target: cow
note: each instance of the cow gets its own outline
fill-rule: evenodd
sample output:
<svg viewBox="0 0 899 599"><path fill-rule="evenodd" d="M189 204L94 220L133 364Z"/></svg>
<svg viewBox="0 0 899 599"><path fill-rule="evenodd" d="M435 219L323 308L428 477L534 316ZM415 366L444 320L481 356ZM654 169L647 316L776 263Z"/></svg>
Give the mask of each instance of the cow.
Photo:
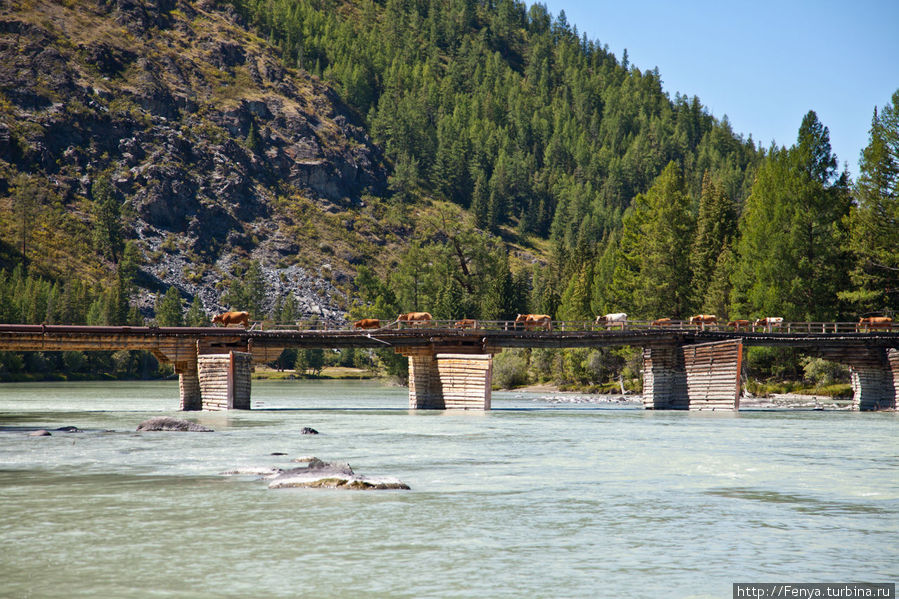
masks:
<svg viewBox="0 0 899 599"><path fill-rule="evenodd" d="M213 324L220 324L225 327L234 324L238 325L242 324L245 328L249 326L249 313L245 311L230 311L214 316L212 320Z"/></svg>
<svg viewBox="0 0 899 599"><path fill-rule="evenodd" d="M354 322L353 325L355 329L373 329L380 328L380 320L372 318L366 318Z"/></svg>
<svg viewBox="0 0 899 599"><path fill-rule="evenodd" d="M771 328L772 327L778 327L782 326L783 321L783 317L766 317L757 319L752 326L758 327L759 326Z"/></svg>
<svg viewBox="0 0 899 599"><path fill-rule="evenodd" d="M552 330L552 320L549 315L541 314L517 314L515 321L515 328L518 328L518 324L523 324L525 330L532 330L540 328L547 330Z"/></svg>
<svg viewBox="0 0 899 599"><path fill-rule="evenodd" d="M728 322L726 326L731 327L738 331L742 328L748 328L750 324L750 321L745 319L739 319L733 320Z"/></svg>
<svg viewBox="0 0 899 599"><path fill-rule="evenodd" d="M595 324L604 324L607 328L615 324L620 324L622 331L625 327L627 319L627 313L611 313L596 317Z"/></svg>
<svg viewBox="0 0 899 599"><path fill-rule="evenodd" d="M671 318L665 317L654 320L650 323L650 326L659 326L657 327L666 326L670 326L673 324Z"/></svg>
<svg viewBox="0 0 899 599"><path fill-rule="evenodd" d="M408 312L410 313L400 314L397 318L398 326L401 327L403 322L407 322L412 326L423 326L429 322L432 318L432 314L425 312Z"/></svg>
<svg viewBox="0 0 899 599"><path fill-rule="evenodd" d="M478 320L465 318L458 321L454 324L454 328L459 329L474 329L478 328Z"/></svg>
<svg viewBox="0 0 899 599"><path fill-rule="evenodd" d="M691 325L698 325L703 326L708 325L717 324L717 319L716 315L702 314L690 316L689 323Z"/></svg>
<svg viewBox="0 0 899 599"><path fill-rule="evenodd" d="M891 329L893 321L891 317L861 317L855 330L860 332L863 328L867 330L881 328Z"/></svg>

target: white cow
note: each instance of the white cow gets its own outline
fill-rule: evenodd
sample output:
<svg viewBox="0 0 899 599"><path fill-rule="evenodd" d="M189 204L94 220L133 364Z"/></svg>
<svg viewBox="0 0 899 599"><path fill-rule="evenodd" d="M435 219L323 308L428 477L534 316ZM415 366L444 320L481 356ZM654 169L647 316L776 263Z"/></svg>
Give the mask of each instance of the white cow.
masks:
<svg viewBox="0 0 899 599"><path fill-rule="evenodd" d="M758 319L754 322L754 326L761 326L778 327L782 325L783 321L783 317L767 317Z"/></svg>
<svg viewBox="0 0 899 599"><path fill-rule="evenodd" d="M596 324L604 325L608 328L615 324L620 324L622 330L624 329L627 321L627 313L611 313L596 317Z"/></svg>

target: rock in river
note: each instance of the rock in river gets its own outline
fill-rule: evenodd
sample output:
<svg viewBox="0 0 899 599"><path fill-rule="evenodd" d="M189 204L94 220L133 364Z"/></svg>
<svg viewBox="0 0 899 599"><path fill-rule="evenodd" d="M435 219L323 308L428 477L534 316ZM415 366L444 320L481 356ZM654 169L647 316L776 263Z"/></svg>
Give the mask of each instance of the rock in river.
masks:
<svg viewBox="0 0 899 599"><path fill-rule="evenodd" d="M347 463L328 463L313 457L307 467L296 468L284 471L269 482L269 488L302 487L319 487L366 490L381 489L401 489L408 490L409 486L394 477L368 477L355 474Z"/></svg>
<svg viewBox="0 0 899 599"><path fill-rule="evenodd" d="M212 432L214 430L193 422L169 417L153 417L139 424L136 431L178 431L201 432Z"/></svg>

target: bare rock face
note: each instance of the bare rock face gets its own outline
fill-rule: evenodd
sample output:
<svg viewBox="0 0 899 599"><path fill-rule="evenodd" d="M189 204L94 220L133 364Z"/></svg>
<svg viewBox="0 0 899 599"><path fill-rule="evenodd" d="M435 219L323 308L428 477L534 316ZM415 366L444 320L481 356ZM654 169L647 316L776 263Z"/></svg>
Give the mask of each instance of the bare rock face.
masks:
<svg viewBox="0 0 899 599"><path fill-rule="evenodd" d="M326 274L300 265L305 246L296 242L313 215L322 218L332 210L350 212L364 206L363 197L386 193L388 167L381 149L372 142L358 116L325 83L300 70L285 68L276 54L264 44L249 43L244 23L227 2L184 0L96 0L92 2L0 3L0 164L0 195L7 193L14 174L21 172L46 180L48 190L61 199L67 228L87 226L80 198L90 198L96 173L108 172L119 201L128 206L125 235L144 253L138 307L152 306L156 294L174 284L186 299L198 295L209 313L225 309L217 285L235 273L234 264L251 257L278 286L269 289L270 299L292 295L303 318L343 322L342 295L335 287L351 270L349 264L329 264ZM129 31L130 36L85 36L87 26L100 31Z"/></svg>
<svg viewBox="0 0 899 599"><path fill-rule="evenodd" d="M395 477L370 477L357 475L347 463L325 462L314 457L308 462L308 466L287 470L272 479L269 484L269 488L305 487L310 488L330 488L364 490L400 489L407 490L410 487Z"/></svg>
<svg viewBox="0 0 899 599"><path fill-rule="evenodd" d="M211 429L190 421L178 419L170 417L154 417L139 424L136 431L167 431L190 432L215 432Z"/></svg>

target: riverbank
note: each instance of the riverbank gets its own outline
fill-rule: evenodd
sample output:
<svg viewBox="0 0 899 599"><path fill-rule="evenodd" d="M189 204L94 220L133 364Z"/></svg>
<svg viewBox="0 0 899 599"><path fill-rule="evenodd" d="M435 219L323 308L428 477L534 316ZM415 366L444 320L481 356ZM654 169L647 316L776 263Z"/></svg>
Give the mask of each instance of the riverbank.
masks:
<svg viewBox="0 0 899 599"><path fill-rule="evenodd" d="M807 409L830 410L852 410L853 400L851 396L832 397L827 395L795 393L777 393L762 397L744 393L740 399L740 407L750 409ZM534 394L542 400L557 403L597 403L642 405L641 395L636 392L601 394L565 390L551 383L539 383L504 391Z"/></svg>

